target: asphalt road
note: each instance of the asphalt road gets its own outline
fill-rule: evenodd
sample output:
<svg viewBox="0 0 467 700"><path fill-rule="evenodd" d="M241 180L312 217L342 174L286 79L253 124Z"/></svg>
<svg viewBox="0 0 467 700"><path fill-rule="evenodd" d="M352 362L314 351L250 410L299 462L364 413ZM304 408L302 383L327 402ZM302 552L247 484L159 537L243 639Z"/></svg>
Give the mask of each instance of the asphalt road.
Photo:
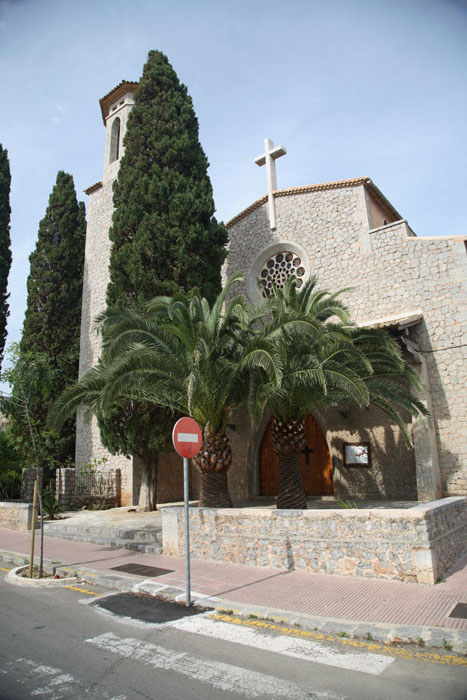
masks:
<svg viewBox="0 0 467 700"><path fill-rule="evenodd" d="M22 700L26 698L53 700L224 700L238 698L308 700L375 700L382 699L465 700L467 696L467 668L450 654L437 656L419 649L390 650L368 643L358 647L349 639L323 639L296 629L285 635L273 624L251 619L241 624L230 616L206 614L175 619L172 613L165 615L165 624L143 622L115 615L115 611L132 615L131 599L111 600L101 597L110 592L83 584L72 589L31 589L6 584L1 573L0 594L1 645L0 650L0 700ZM148 610L148 602L139 600L137 610ZM95 607L99 600L110 610Z"/></svg>

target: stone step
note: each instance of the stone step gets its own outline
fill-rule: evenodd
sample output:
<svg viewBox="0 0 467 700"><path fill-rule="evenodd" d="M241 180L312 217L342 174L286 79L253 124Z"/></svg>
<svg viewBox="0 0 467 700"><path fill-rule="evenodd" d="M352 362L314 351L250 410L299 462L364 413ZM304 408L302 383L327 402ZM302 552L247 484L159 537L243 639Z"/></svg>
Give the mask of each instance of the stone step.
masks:
<svg viewBox="0 0 467 700"><path fill-rule="evenodd" d="M118 549L119 548L149 553L161 553L162 549L162 545L160 541L154 540L153 541L130 539L121 539L113 537L94 536L90 535L85 537L79 533L69 533L65 534L51 533L46 533L50 536L54 536L69 540L85 542Z"/></svg>
<svg viewBox="0 0 467 700"><path fill-rule="evenodd" d="M45 531L51 536L61 536L66 537L67 534L82 534L83 538L89 535L94 535L106 537L110 536L123 539L135 539L152 541L161 537L162 527L148 527L131 529L127 528L120 528L108 526L70 525L50 523L45 523Z"/></svg>
<svg viewBox="0 0 467 700"><path fill-rule="evenodd" d="M131 529L106 526L96 526L72 524L54 523L45 523L45 534L48 536L97 544L114 548L124 548L137 551L153 553L160 553L162 549L162 532L161 527L147 527Z"/></svg>

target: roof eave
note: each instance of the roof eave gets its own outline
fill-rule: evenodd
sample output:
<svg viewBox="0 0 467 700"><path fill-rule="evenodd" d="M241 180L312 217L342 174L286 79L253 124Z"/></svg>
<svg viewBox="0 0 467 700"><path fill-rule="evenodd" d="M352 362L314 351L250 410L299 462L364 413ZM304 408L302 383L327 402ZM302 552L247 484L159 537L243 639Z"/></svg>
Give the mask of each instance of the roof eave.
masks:
<svg viewBox="0 0 467 700"><path fill-rule="evenodd" d="M386 209L390 216L396 220L403 219L400 215L369 177L365 177L348 179L332 182L275 190L273 194L276 198L287 196L334 189L341 189L351 187L362 186L367 187L377 201ZM264 195L226 223L226 227L229 228L237 223L263 204L267 203L267 195Z"/></svg>
<svg viewBox="0 0 467 700"><path fill-rule="evenodd" d="M119 99L122 95L134 90L138 87L139 83L130 81L123 80L108 93L99 100L104 126L105 126L110 107L112 103Z"/></svg>

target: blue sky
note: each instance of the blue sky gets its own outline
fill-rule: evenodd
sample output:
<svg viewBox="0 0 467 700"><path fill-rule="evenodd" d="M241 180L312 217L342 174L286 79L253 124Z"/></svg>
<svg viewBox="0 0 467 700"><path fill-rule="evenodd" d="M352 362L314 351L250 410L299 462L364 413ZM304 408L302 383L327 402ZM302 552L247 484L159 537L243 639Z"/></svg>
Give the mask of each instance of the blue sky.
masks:
<svg viewBox="0 0 467 700"><path fill-rule="evenodd" d="M58 169L73 174L79 198L85 201L84 189L102 178L104 135L98 100L123 79L138 81L149 49L163 50L191 94L200 125L200 139L209 160L218 218L226 221L266 192L265 172L253 163L267 135L287 149L287 156L278 161L278 187L288 187L369 175L419 235L455 235L467 233L465 210L467 170L467 0L234 0L0 0L0 142L8 149L12 173L11 222L13 261L9 286L11 295L8 343L19 339L24 316L29 256L35 245L39 221L44 215Z"/></svg>

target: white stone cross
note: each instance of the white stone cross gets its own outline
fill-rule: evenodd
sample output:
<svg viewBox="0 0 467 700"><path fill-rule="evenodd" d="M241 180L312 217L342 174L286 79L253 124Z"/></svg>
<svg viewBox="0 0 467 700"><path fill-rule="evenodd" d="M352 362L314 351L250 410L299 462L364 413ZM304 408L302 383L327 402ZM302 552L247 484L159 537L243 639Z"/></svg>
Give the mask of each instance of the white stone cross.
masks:
<svg viewBox="0 0 467 700"><path fill-rule="evenodd" d="M276 169L275 160L280 157L286 154L286 149L281 146L274 146L274 144L270 138L266 138L264 142L265 152L261 155L255 158L254 162L259 166L266 165L268 196L268 207L270 226L271 231L276 229L275 205L273 192L277 189Z"/></svg>

